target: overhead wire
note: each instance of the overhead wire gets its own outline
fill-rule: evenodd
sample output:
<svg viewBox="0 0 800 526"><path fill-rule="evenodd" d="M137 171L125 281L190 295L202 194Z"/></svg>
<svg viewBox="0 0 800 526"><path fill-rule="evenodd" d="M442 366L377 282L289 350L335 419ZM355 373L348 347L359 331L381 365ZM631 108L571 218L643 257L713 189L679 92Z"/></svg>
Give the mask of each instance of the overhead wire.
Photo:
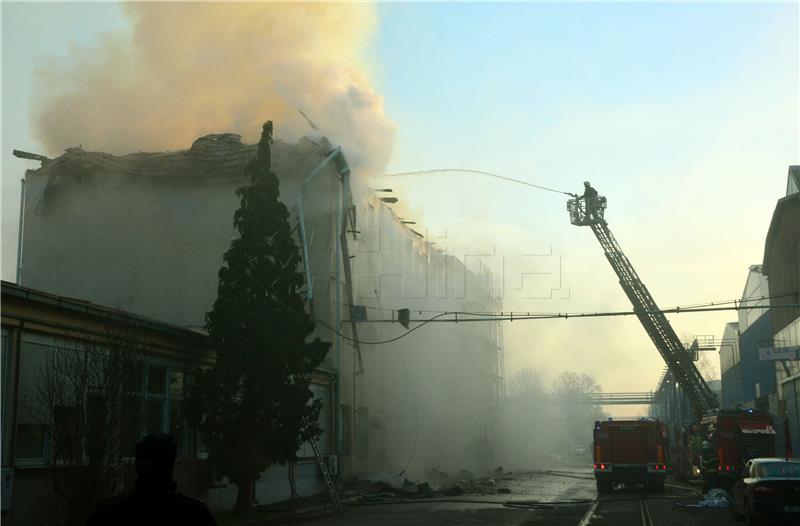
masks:
<svg viewBox="0 0 800 526"><path fill-rule="evenodd" d="M416 330L437 319L449 314L447 311L422 322L418 325L399 336L387 340L377 341L367 341L354 339L342 333L324 321L317 319L315 321L326 327L330 330L344 339L354 343L357 342L360 344L373 345L389 343L396 341L408 335Z"/></svg>
<svg viewBox="0 0 800 526"><path fill-rule="evenodd" d="M522 180L485 171L471 169L451 168L442 168L438 169L433 169L382 174L381 177L394 177L414 175L422 175L440 173L465 173L482 175L539 189L551 192L573 196L574 194L545 186L532 183Z"/></svg>
<svg viewBox="0 0 800 526"><path fill-rule="evenodd" d="M422 320L409 320L409 322L420 324L397 336L386 340L372 341L357 340L344 334L321 319L316 321L344 339L349 341L367 345L377 345L390 343L402 339L418 329L430 323L437 322L462 323L468 322L499 321L512 321L581 318L623 316L639 315L645 313L658 313L669 314L723 311L750 309L790 308L800 308L800 304L764 305L741 305L750 301L738 301L733 305L724 306L713 302L697 304L687 307L679 307L664 309L641 311L621 311L562 313L489 313L473 313L461 311L452 311L442 312L430 318ZM365 320L361 322L386 323L392 323L397 320ZM794 296L794 293L781 296ZM452 316L452 318L442 319L446 316ZM461 320L457 316L462 316Z"/></svg>
<svg viewBox="0 0 800 526"><path fill-rule="evenodd" d="M718 300L681 305L674 307L682 311L692 309L696 307L719 306L733 304L743 304L760 301L794 297L798 297L800 292L775 295L764 295L750 298ZM532 311L458 311L458 315L491 316L512 315L517 316L530 315ZM403 307L391 307L362 305L363 309L386 312L396 312ZM411 308L410 312L416 312L420 314L439 314L447 311L431 309L421 309ZM346 303L339 303L339 305L346 306L350 305Z"/></svg>

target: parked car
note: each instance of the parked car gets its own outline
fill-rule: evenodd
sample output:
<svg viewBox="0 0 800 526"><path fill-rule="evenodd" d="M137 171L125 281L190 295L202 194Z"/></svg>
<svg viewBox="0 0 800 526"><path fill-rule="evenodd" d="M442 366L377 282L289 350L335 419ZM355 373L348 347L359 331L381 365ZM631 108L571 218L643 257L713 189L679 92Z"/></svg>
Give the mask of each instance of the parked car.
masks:
<svg viewBox="0 0 800 526"><path fill-rule="evenodd" d="M740 520L745 519L748 524L759 524L769 521L785 521L790 524L800 524L800 460L777 458L756 458L747 462L740 477L732 488L733 503L731 510L735 519Z"/></svg>

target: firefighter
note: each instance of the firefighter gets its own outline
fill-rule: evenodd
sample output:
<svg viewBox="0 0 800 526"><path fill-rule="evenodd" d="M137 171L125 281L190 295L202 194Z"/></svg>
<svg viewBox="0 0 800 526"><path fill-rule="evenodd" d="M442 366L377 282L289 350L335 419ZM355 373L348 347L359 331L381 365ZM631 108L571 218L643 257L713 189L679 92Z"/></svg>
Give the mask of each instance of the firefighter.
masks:
<svg viewBox="0 0 800 526"><path fill-rule="evenodd" d="M713 447L714 441L713 434L709 433L708 438L702 442L701 469L701 478L707 482L711 487L715 487L718 470L719 459Z"/></svg>
<svg viewBox="0 0 800 526"><path fill-rule="evenodd" d="M589 223L598 221L597 210L597 199L598 193L591 185L589 181L584 181L584 192L582 196L577 197L577 201L583 199L585 203L585 209L584 222Z"/></svg>

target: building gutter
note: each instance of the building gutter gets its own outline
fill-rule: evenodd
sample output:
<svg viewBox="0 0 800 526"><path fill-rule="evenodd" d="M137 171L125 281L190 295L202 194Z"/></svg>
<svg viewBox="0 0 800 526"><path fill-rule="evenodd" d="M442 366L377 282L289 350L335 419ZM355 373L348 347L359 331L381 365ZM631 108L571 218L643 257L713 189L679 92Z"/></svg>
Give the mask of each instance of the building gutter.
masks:
<svg viewBox="0 0 800 526"><path fill-rule="evenodd" d="M25 178L21 178L20 209L19 215L18 232L17 264L16 275L16 284L21 286L22 268L22 254L23 246L24 224L25 193Z"/></svg>
<svg viewBox="0 0 800 526"><path fill-rule="evenodd" d="M310 314L314 314L313 296L312 279L310 265L308 239L305 223L304 196L307 188L311 181L321 174L327 164L334 160L338 156L342 154L340 147L336 147L328 153L325 159L307 176L298 192L297 203L298 212L302 247L303 251L303 262L306 275L307 289L307 299L309 306ZM337 211L337 220L339 215L342 211Z"/></svg>

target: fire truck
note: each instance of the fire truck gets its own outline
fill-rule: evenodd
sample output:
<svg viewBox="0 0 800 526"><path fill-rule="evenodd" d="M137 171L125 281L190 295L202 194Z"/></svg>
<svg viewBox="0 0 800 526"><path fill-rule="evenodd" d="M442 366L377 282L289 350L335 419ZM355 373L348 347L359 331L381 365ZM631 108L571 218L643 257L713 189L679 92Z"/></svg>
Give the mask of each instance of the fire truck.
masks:
<svg viewBox="0 0 800 526"><path fill-rule="evenodd" d="M762 456L774 456L776 437L771 416L763 411L721 409L719 402L693 363L692 353L688 352L609 229L604 217L607 202L605 197L597 195L592 203L582 203L578 195L570 194L574 197L566 203L572 225L590 227L600 244L640 322L664 360L672 376L679 384L692 406L697 421L689 431L680 433L681 439L672 459L679 475L686 475L687 470L699 469L701 477L712 487L730 485L738 476L744 463L750 458ZM608 490L615 478L604 476L617 470L616 463L621 461L605 455L617 454L612 442L605 446L600 436L613 437L614 426L595 425L595 471L599 490ZM648 464L660 464L654 457L648 457ZM605 451L603 447L611 447L610 452ZM597 443L601 446L598 458Z"/></svg>
<svg viewBox="0 0 800 526"><path fill-rule="evenodd" d="M615 484L644 484L650 491L663 492L665 479L669 469L667 462L668 452L667 428L663 422L646 419L638 420L612 420L595 422L594 431L594 472L598 493L607 493L612 491Z"/></svg>
<svg viewBox="0 0 800 526"><path fill-rule="evenodd" d="M699 458L698 468L700 476L709 486L730 489L739 476L745 463L754 457L775 457L776 432L771 415L767 412L751 409L723 409L703 415L690 443L693 457Z"/></svg>

